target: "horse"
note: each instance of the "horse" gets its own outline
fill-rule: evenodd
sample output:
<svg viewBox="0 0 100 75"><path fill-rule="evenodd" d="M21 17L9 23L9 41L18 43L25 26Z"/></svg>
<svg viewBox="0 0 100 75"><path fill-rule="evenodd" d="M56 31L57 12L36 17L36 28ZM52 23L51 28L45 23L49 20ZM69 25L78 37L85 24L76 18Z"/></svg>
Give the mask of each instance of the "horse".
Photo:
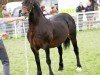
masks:
<svg viewBox="0 0 100 75"><path fill-rule="evenodd" d="M41 65L40 62L39 53L39 49L41 48L45 51L46 55L46 62L48 66L49 70L49 74L51 75L55 75L54 74L51 67L50 50L50 48L56 47L58 48L59 58L59 66L58 70L61 71L62 71L64 66L63 64L62 53L63 53L62 50L62 43L63 43L65 48L66 48L70 45L70 41L71 41L74 48L74 52L76 56L77 64L77 68L81 70L82 67L80 61L78 48L76 36L76 27L74 19L68 14L66 13L60 13L54 16L49 19L46 18L43 14L43 12L42 12L38 3L36 0L25 0L24 2L23 0L22 6L22 10L23 14L28 14L29 28L27 33L27 37L30 44L30 47L35 57L35 59L37 66L37 75L42 75Z"/></svg>

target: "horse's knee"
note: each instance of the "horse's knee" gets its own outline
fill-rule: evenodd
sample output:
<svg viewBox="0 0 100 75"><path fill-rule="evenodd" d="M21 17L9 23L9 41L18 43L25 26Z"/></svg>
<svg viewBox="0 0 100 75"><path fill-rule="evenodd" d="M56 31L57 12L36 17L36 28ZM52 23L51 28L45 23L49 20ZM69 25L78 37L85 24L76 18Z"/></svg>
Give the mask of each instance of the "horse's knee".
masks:
<svg viewBox="0 0 100 75"><path fill-rule="evenodd" d="M78 48L74 48L74 51L76 55L80 55L79 54Z"/></svg>

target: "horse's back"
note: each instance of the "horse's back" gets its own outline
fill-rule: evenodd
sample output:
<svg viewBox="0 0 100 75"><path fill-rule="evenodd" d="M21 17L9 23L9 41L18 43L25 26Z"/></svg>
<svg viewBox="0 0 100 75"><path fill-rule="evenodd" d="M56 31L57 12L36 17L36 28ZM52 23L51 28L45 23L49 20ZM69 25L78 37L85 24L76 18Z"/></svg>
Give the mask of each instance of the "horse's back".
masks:
<svg viewBox="0 0 100 75"><path fill-rule="evenodd" d="M76 25L74 20L71 15L70 15L67 13L61 13L57 14L51 17L50 19L51 21L55 21L60 22L58 21L63 22L67 25L65 26L68 26L70 34L76 34Z"/></svg>

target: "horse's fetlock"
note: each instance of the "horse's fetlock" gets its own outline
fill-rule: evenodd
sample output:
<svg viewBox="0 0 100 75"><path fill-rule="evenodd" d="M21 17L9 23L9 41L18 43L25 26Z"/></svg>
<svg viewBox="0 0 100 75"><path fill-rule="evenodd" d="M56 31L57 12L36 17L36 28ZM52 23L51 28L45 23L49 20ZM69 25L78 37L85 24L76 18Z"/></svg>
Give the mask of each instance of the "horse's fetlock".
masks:
<svg viewBox="0 0 100 75"><path fill-rule="evenodd" d="M42 72L38 72L37 75L42 75Z"/></svg>

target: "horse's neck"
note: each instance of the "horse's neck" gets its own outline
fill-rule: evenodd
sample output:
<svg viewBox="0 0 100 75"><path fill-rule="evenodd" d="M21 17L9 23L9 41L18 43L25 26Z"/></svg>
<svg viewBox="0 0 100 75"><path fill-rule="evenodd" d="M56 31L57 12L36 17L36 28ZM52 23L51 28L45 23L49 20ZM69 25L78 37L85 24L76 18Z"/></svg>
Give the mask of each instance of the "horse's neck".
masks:
<svg viewBox="0 0 100 75"><path fill-rule="evenodd" d="M33 7L35 8L32 8L31 12L29 14L29 23L31 23L35 25L38 25L39 21L46 20L46 19L41 10L39 6L37 4Z"/></svg>

